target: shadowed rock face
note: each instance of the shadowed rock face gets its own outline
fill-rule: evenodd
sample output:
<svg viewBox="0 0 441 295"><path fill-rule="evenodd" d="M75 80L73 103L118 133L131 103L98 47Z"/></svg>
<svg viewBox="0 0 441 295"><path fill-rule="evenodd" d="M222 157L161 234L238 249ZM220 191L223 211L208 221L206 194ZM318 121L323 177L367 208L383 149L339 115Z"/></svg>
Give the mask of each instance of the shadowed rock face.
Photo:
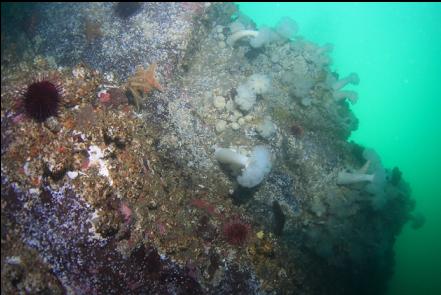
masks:
<svg viewBox="0 0 441 295"><path fill-rule="evenodd" d="M40 4L28 9L27 14L23 18L35 18L33 37L36 33L41 39L36 53L54 57L56 62L61 65L72 66L82 61L96 69L103 71L111 71L124 79L134 72L135 66L142 65L146 66L152 63L157 63L162 73L165 68L169 74L179 67L193 34L195 26L193 19L203 12L204 3L193 6L179 3L145 3L141 5L124 3L117 4L109 3L66 3L62 5ZM85 25L92 22L96 25L95 30L100 32L99 36L93 39L93 42L88 41L89 27ZM131 8L136 8L136 12L127 17L117 17L118 11L125 15L132 12ZM22 18L17 21L23 22ZM74 16L71 11L75 11Z"/></svg>
<svg viewBox="0 0 441 295"><path fill-rule="evenodd" d="M65 288L77 294L97 293L116 294L132 294L147 293L168 294L170 290L176 290L180 294L202 294L202 289L194 278L190 277L185 269L179 267L168 259L160 257L156 249L140 245L133 250L129 257L123 257L115 248L116 239L99 240L93 237L91 218L93 211L89 205L68 189L55 192L45 189L36 199L33 203L32 208L23 208L24 204L30 201L28 196L11 188L1 192L7 205L5 209L7 217L14 219L22 234L23 241L37 250L40 254L52 267L52 271L62 282Z"/></svg>
<svg viewBox="0 0 441 295"><path fill-rule="evenodd" d="M51 272L60 280L64 290L78 294L204 294L191 265L180 267L169 259L161 256L155 248L141 244L135 247L127 258L116 250L117 238L111 238L104 240L98 240L93 234L91 217L93 213L91 207L78 196L68 189L63 189L56 192L46 189L33 201L32 209L24 205L30 201L30 196L22 193L13 188L6 188L2 187L2 198L6 205L3 217L9 222L19 225L16 229L20 232L24 243L37 250L39 254L51 268ZM236 293L247 294L253 293L252 280L249 273L242 271L233 266L227 272L225 277L212 291L218 294Z"/></svg>

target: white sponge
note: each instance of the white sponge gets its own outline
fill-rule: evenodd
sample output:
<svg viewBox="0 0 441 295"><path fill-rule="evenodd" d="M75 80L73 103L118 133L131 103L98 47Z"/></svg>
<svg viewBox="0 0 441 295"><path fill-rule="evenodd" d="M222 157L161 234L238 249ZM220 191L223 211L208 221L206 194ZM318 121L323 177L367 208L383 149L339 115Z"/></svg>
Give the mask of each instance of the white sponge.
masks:
<svg viewBox="0 0 441 295"><path fill-rule="evenodd" d="M254 74L248 78L247 82L237 87L237 94L234 99L235 103L242 112L247 112L251 110L253 106L256 102L256 95L261 94L267 93L270 89L271 85L271 81L266 75L260 74Z"/></svg>
<svg viewBox="0 0 441 295"><path fill-rule="evenodd" d="M271 82L269 78L265 75L261 74L252 74L248 79L246 83L247 86L256 94L262 94L266 93L270 90Z"/></svg>
<svg viewBox="0 0 441 295"><path fill-rule="evenodd" d="M237 177L238 184L244 187L251 188L256 186L262 182L264 178L270 171L272 167L271 160L271 154L268 148L264 146L256 146L250 156L249 158L231 149L225 148L216 148L215 155L216 159L221 163L230 165L232 168L243 167L242 174Z"/></svg>
<svg viewBox="0 0 441 295"><path fill-rule="evenodd" d="M248 158L240 153L233 149L227 148L216 148L215 152L215 156L217 160L221 163L228 165L234 170L242 169L246 167L248 163Z"/></svg>
<svg viewBox="0 0 441 295"><path fill-rule="evenodd" d="M291 38L296 34L298 30L298 26L296 22L290 18L288 17L284 17L277 23L276 28L276 32L283 37L287 39Z"/></svg>
<svg viewBox="0 0 441 295"><path fill-rule="evenodd" d="M234 99L234 100L238 107L241 111L246 112L250 111L256 101L256 95L253 90L248 87L248 85L245 84L241 85L237 88L237 94Z"/></svg>
<svg viewBox="0 0 441 295"><path fill-rule="evenodd" d="M253 151L249 159L249 163L246 168L241 175L236 178L238 182L241 186L251 188L256 186L261 183L264 178L270 171L272 166L271 161L271 153L266 147L262 146L256 146Z"/></svg>

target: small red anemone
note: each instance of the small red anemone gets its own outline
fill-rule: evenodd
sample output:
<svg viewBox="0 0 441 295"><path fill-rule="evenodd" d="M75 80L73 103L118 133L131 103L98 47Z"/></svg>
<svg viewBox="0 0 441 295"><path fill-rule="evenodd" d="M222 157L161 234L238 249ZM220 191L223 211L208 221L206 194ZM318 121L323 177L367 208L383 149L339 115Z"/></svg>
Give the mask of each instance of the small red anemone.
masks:
<svg viewBox="0 0 441 295"><path fill-rule="evenodd" d="M248 224L240 220L237 219L224 225L223 229L223 233L226 240L226 241L232 245L239 246L243 245L247 240L249 236L249 234L251 230L251 226Z"/></svg>

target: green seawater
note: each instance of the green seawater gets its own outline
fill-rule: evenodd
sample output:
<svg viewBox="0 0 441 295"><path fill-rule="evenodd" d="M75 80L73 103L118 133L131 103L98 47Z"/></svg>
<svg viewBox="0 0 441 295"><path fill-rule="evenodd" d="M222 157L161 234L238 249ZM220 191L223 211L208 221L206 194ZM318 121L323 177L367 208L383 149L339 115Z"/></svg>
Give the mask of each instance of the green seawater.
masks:
<svg viewBox="0 0 441 295"><path fill-rule="evenodd" d="M274 26L281 17L288 16L297 21L300 35L321 45L329 42L334 44L332 69L344 76L352 72L359 73L361 84L352 88L359 93L359 102L352 107L360 122L358 130L350 138L363 145L374 148L380 155L384 166L390 168L397 166L402 170L404 178L410 183L417 204L416 211L422 212L426 218L426 224L418 231L406 226L397 240L395 246L396 258L395 273L389 285L389 295L424 294L441 294L441 110L441 3L238 3L241 11L250 17L259 25Z"/></svg>

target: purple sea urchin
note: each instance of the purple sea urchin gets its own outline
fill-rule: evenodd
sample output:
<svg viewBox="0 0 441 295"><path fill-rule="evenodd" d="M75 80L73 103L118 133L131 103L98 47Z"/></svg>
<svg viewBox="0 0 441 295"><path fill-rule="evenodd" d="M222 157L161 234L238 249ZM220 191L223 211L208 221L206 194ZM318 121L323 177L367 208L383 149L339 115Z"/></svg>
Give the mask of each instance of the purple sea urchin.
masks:
<svg viewBox="0 0 441 295"><path fill-rule="evenodd" d="M43 122L49 117L53 116L57 116L62 94L62 89L60 85L56 83L49 80L40 80L42 81L37 81L30 84L24 94L24 105L27 115L39 122Z"/></svg>

